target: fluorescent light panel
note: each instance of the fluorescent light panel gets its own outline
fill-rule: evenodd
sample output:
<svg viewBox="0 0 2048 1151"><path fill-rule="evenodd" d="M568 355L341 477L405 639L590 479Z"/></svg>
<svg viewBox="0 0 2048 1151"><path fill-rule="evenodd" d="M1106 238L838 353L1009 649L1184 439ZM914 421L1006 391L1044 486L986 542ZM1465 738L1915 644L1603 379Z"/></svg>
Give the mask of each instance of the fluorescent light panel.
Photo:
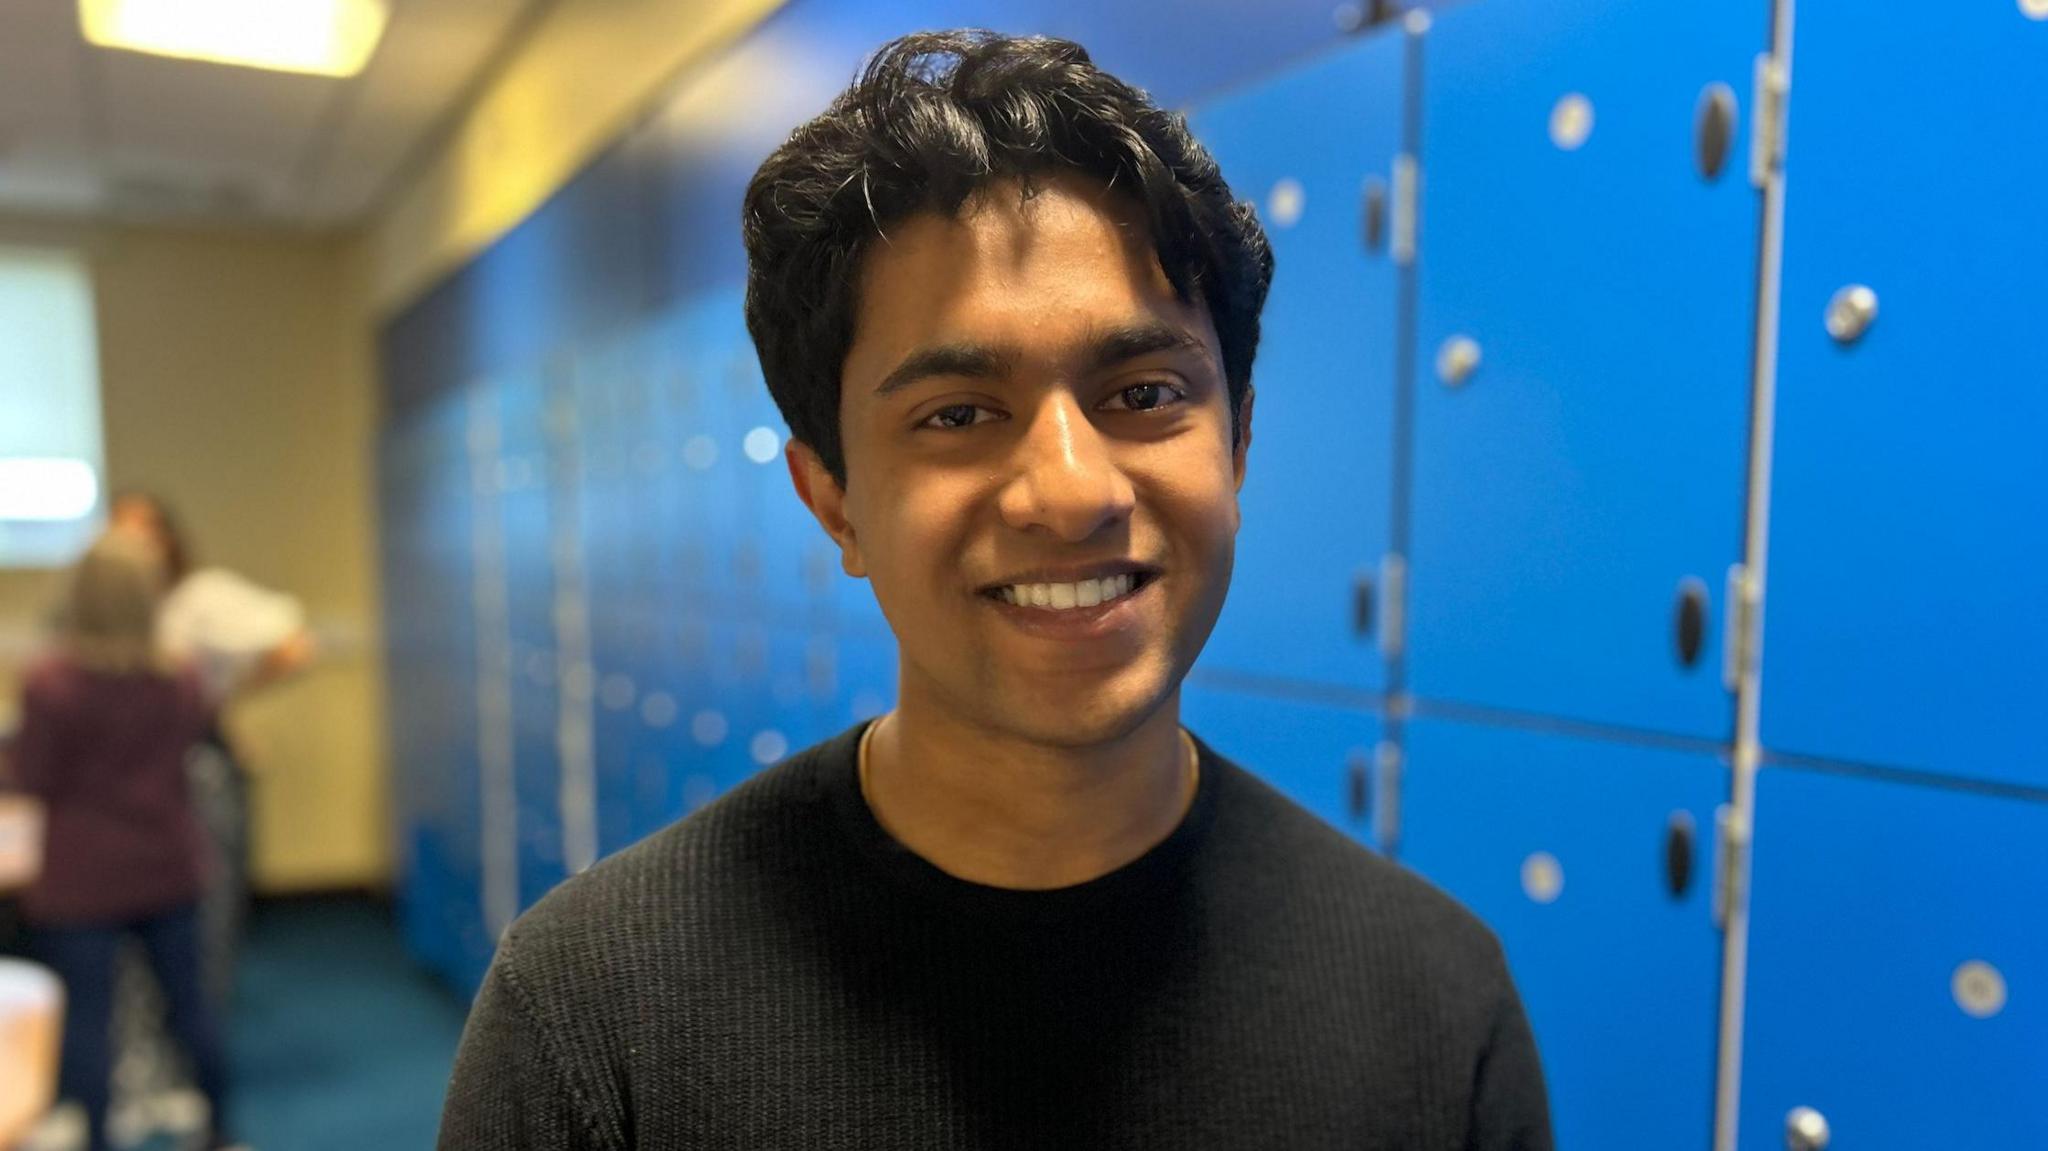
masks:
<svg viewBox="0 0 2048 1151"><path fill-rule="evenodd" d="M388 19L387 0L78 0L81 28L88 42L103 47L265 69L332 76L352 76L363 68L381 37Z"/></svg>

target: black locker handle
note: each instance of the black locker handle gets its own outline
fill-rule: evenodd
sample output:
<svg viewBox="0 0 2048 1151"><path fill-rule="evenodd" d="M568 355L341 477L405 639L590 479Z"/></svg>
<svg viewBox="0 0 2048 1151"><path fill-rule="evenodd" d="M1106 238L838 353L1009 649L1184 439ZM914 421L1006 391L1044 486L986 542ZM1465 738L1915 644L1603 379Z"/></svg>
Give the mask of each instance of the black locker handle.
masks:
<svg viewBox="0 0 2048 1151"><path fill-rule="evenodd" d="M1362 571L1355 575L1352 602L1352 626L1356 637L1368 637L1372 634L1375 608L1375 591L1372 575Z"/></svg>
<svg viewBox="0 0 2048 1151"><path fill-rule="evenodd" d="M1355 821L1362 822L1368 819L1371 813L1371 791L1370 766L1367 754L1361 751L1354 751L1349 755L1347 763L1347 807L1350 818Z"/></svg>
<svg viewBox="0 0 2048 1151"><path fill-rule="evenodd" d="M1675 642L1676 653L1681 666L1689 669L1697 665L1704 645L1707 628L1707 589L1705 583L1696 577L1688 577L1680 583L1674 614Z"/></svg>
<svg viewBox="0 0 2048 1151"><path fill-rule="evenodd" d="M1696 823L1689 811L1672 812L1667 828L1664 864L1667 891L1674 900L1682 900L1690 889L1693 875L1696 838Z"/></svg>
<svg viewBox="0 0 2048 1151"><path fill-rule="evenodd" d="M1716 82L1703 88L1696 106L1695 123L1695 159L1701 178L1710 183L1717 180L1723 169L1732 146L1737 110L1735 93L1726 83Z"/></svg>
<svg viewBox="0 0 2048 1151"><path fill-rule="evenodd" d="M1386 182L1376 175L1365 179L1362 192L1361 229L1363 246L1367 252L1377 252L1383 249L1386 241L1388 198Z"/></svg>

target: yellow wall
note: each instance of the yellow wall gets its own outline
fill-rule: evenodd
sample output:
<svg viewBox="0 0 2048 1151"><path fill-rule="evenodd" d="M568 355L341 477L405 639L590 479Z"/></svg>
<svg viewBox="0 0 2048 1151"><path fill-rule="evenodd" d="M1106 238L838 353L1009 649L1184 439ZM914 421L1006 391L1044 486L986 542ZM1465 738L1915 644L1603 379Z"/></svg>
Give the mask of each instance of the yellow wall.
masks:
<svg viewBox="0 0 2048 1151"><path fill-rule="evenodd" d="M218 564L301 597L327 648L324 660L303 676L234 707L229 722L256 776L256 882L270 891L382 883L392 869L377 630L374 470L375 384L366 280L358 246L345 239L278 233L0 225L0 236L79 247L90 253L98 313L108 482L157 490L179 508L201 563ZM11 704L22 639L55 589L52 573L0 572L0 687Z"/></svg>
<svg viewBox="0 0 2048 1151"><path fill-rule="evenodd" d="M428 161L396 190L369 230L372 296L379 314L393 313L508 231L629 128L675 78L696 62L709 59L780 6L783 0L559 0L542 16Z"/></svg>

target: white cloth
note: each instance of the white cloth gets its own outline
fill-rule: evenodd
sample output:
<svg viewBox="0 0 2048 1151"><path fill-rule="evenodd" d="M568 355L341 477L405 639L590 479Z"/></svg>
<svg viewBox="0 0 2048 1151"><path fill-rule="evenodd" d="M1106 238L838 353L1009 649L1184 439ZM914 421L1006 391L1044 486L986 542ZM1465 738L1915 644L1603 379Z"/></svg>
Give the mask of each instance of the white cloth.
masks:
<svg viewBox="0 0 2048 1151"><path fill-rule="evenodd" d="M268 654L305 627L305 612L297 598L261 587L221 567L195 570L173 588L159 608L157 635L159 646L171 656L189 662L198 672L209 701L222 703Z"/></svg>

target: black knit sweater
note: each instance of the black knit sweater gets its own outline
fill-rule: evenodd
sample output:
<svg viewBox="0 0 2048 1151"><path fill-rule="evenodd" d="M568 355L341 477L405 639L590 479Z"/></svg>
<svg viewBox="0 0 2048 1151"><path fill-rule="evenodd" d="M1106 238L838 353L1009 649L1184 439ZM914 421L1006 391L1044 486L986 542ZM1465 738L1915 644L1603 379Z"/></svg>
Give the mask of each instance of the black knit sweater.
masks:
<svg viewBox="0 0 2048 1151"><path fill-rule="evenodd" d="M1478 1151L1551 1147L1544 1086L1530 1033L1495 938L1469 913L1413 875L1361 848L1204 747L1196 799L1179 828L1141 859L1090 883L1045 893L988 888L952 878L895 843L873 818L857 788L857 728L767 771L719 802L565 883L517 922L503 942L469 1021L443 1115L441 1148L926 1149L953 1148L1323 1148Z"/></svg>

